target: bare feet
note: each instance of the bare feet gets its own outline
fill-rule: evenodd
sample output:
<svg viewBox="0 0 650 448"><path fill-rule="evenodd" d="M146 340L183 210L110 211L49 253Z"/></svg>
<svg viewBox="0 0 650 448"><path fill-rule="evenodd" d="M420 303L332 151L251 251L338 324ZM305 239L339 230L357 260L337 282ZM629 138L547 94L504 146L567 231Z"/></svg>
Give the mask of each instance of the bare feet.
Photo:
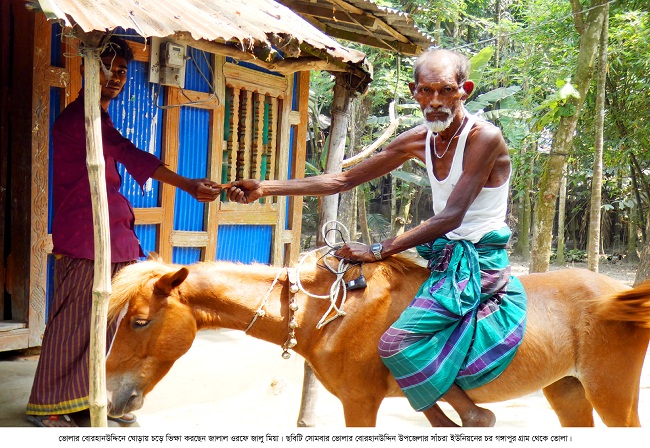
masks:
<svg viewBox="0 0 650 448"><path fill-rule="evenodd" d="M493 427L496 422L496 418L494 413L488 409L475 406L474 409L469 410L462 415L461 414L462 427Z"/></svg>
<svg viewBox="0 0 650 448"><path fill-rule="evenodd" d="M424 415L433 427L458 427L458 425L446 416L437 404L434 404L433 406L423 411Z"/></svg>

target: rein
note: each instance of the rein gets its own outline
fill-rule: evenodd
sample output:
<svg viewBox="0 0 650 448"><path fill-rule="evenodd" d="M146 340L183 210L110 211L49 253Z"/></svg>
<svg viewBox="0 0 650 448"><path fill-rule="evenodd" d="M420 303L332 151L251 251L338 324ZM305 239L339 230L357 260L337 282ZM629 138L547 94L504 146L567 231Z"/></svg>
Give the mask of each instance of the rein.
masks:
<svg viewBox="0 0 650 448"><path fill-rule="evenodd" d="M296 268L284 268L279 270L275 278L264 296L251 321L243 332L247 333L259 317L265 316L265 307L272 291L284 270L287 271L288 282L290 286L288 336L283 346L282 358L287 359L291 357L289 350L297 345L295 334L298 324L294 314L299 308L295 300L295 294L299 291L309 297L320 299L326 299L330 300L330 306L315 327L320 329L337 318L347 314L342 309L345 303L347 291L351 286L345 283L344 276L348 269L355 264L333 256L328 253L321 257L325 268L334 274L336 278L332 284L328 295L316 295L305 290L300 281L300 268L308 257L314 252L318 252L322 248L317 248L303 255ZM326 261L328 257L339 259L338 269L334 268ZM340 292L342 292L340 302L338 306ZM328 318L332 310L335 314ZM324 224L323 229L330 223ZM329 242L327 246L333 247ZM365 288L365 278L363 286Z"/></svg>
<svg viewBox="0 0 650 448"><path fill-rule="evenodd" d="M297 285L300 291L309 297L321 299L330 299L330 306L318 323L315 328L320 329L337 318L346 314L342 309L346 299L347 293L346 283L344 280L344 276L351 264L341 259L339 261L338 269L334 269L327 263L326 258L330 255L326 254L323 258L323 262L329 271L333 273L336 277L332 284L328 295L316 295L305 290L300 281L299 271L306 258L313 252L317 252L321 249L319 248L307 253L300 261L297 270ZM340 306L337 305L340 291L342 295L340 302ZM326 318L334 309L335 313L333 317Z"/></svg>
<svg viewBox="0 0 650 448"><path fill-rule="evenodd" d="M286 270L289 284L290 284L288 337L283 346L282 358L289 359L291 355L288 350L295 347L297 343L295 336L295 330L298 326L294 313L300 308L295 301L295 295L299 289L297 285L297 274L295 269L291 268L282 268L277 274L271 285L267 291L248 326L244 329L244 333L247 333L259 317L264 317L266 314L264 308L267 303L271 293L278 281L283 271Z"/></svg>
<svg viewBox="0 0 650 448"><path fill-rule="evenodd" d="M344 277L347 270L352 265L344 260L339 260L338 269L335 269L326 262L327 253L323 258L323 262L328 270L335 274L336 278L330 288L329 295L319 295L311 293L304 288L300 281L299 271L304 262L312 252L318 252L320 247L304 255L300 261L297 268L284 268L279 270L257 309L251 321L244 330L246 334L260 317L264 317L266 313L264 309L272 291L276 285L282 273L286 270L289 284L290 284L288 336L283 346L282 358L289 359L291 355L288 351L297 345L295 334L298 324L294 314L299 308L295 300L295 294L299 291L309 297L330 300L330 306L318 323L315 328L320 329L337 318L346 314L342 309L345 303L347 292L346 284ZM341 291L340 305L337 305ZM335 315L328 317L333 310Z"/></svg>

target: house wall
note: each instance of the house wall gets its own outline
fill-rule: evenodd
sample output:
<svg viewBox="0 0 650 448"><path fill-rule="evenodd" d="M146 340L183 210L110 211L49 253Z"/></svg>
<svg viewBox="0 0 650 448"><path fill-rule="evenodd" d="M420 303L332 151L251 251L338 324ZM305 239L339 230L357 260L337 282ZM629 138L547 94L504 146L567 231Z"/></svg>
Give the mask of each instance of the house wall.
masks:
<svg viewBox="0 0 650 448"><path fill-rule="evenodd" d="M148 83L149 46L128 30L125 37L130 40L136 57L129 67L129 79L122 95L111 103L109 112L117 128L140 148L156 154L169 168L189 177L205 177L224 183L243 178L278 179L301 177L304 173L309 73L304 71L288 77L264 72L218 55L191 49L192 60L187 63L185 90ZM123 193L134 205L137 234L145 251L157 251L166 261L184 264L207 260L227 260L247 263L256 262L279 265L293 265L297 260L300 242L302 198L265 198L251 205L230 203L225 196L210 204L199 204L184 192L152 180L142 190L123 169ZM53 261L50 229L52 217L50 183L53 168L49 163L51 152L49 129L61 110L78 96L82 83L74 41L63 36L60 26L48 24L42 14L34 14L25 19L33 23L33 82L29 82L33 95L29 115L30 161L20 165L28 169L29 209L23 231L11 226L12 237L23 237L31 249L28 259L22 267L14 267L10 278L25 278L24 294L11 293L12 309L28 309L10 325L0 317L0 351L39 346L47 317L47 302L50 295Z"/></svg>

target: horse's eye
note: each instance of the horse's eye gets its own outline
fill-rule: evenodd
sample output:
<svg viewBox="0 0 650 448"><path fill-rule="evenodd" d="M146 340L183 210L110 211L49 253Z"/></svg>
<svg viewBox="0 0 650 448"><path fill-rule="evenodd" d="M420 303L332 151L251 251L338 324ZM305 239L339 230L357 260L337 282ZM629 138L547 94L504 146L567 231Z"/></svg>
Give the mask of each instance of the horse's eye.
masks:
<svg viewBox="0 0 650 448"><path fill-rule="evenodd" d="M135 319L133 322L134 329L135 328L143 328L147 326L150 322L150 320L144 319Z"/></svg>

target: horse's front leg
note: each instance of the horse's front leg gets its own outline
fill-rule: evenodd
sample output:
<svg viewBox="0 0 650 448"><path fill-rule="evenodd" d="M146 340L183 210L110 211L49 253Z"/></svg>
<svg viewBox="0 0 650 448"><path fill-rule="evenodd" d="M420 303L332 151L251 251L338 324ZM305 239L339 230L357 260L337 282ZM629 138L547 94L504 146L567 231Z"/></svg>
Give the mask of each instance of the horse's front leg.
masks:
<svg viewBox="0 0 650 448"><path fill-rule="evenodd" d="M376 425L379 408L384 396L370 393L364 396L359 396L341 399L344 412L345 423L347 427L375 427Z"/></svg>

